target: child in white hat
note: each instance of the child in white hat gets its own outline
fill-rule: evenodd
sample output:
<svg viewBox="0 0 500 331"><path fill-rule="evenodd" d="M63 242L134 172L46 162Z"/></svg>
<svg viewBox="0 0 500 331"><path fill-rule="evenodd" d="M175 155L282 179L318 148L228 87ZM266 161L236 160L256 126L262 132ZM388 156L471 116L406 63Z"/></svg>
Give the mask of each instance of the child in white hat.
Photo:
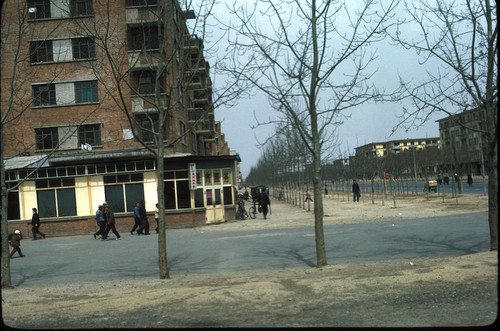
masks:
<svg viewBox="0 0 500 331"><path fill-rule="evenodd" d="M9 257L9 258L13 258L12 257L15 252L18 252L21 258L25 256L22 253L20 246L20 242L22 239L22 235L20 231L21 230L15 230L14 233L10 234L8 237L10 245L14 248L13 249L10 254Z"/></svg>

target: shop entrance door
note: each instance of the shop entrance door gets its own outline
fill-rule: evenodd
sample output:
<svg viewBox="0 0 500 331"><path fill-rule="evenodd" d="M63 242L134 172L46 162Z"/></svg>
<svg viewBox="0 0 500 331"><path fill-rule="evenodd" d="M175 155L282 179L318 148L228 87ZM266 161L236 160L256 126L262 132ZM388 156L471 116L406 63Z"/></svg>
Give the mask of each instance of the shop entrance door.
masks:
<svg viewBox="0 0 500 331"><path fill-rule="evenodd" d="M221 188L206 188L204 193L205 197L206 215L206 222L207 224L224 222L225 218L224 217L224 210L222 202L223 201L222 192Z"/></svg>

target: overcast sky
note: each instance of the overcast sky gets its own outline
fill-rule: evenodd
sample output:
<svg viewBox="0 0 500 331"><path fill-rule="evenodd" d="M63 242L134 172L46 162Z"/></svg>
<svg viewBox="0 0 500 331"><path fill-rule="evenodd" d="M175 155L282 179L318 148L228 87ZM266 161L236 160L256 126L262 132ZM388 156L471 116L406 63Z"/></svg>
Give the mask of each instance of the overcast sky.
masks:
<svg viewBox="0 0 500 331"><path fill-rule="evenodd" d="M354 154L354 148L373 142L378 142L398 139L439 137L438 125L435 121L446 116L443 114L438 114L431 116L424 126L407 131L403 127L391 135L392 129L398 122L398 118L402 113L402 105L393 103L372 103L353 108L348 112L343 114L351 116L338 129L339 140L340 144L339 149L335 154L344 157ZM269 126L259 127L254 129L250 128L258 123L255 118L267 119L273 111L268 102L266 97L257 95L248 99L241 99L236 107L229 108L223 107L215 109L215 118L222 123L222 129L231 150L238 152L241 157L241 169L244 179L248 174L251 167L255 165L262 152L257 146L259 141L261 142L274 133L274 129ZM418 79L425 76L426 70L433 70L432 63L425 66L419 65L416 56L412 53L386 43L377 43L377 52L378 58L372 68L379 69L374 77L376 85L390 90L396 87L399 81L398 74L402 75L405 79ZM206 48L214 47L209 42L217 39L215 31L209 31L210 37L205 38ZM223 8L219 6L215 11L215 15L225 15ZM209 62L213 63L215 57L207 53L206 57ZM214 89L217 89L218 77L214 77ZM226 47L218 47L219 52L224 52ZM216 30L216 25L206 28ZM219 40L219 44L224 42Z"/></svg>

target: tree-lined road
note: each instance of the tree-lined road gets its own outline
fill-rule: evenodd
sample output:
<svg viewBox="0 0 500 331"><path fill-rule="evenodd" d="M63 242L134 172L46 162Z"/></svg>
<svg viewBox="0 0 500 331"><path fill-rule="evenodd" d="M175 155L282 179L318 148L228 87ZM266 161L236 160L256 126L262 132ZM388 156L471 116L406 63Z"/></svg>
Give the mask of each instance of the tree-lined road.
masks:
<svg viewBox="0 0 500 331"><path fill-rule="evenodd" d="M421 257L438 257L463 255L489 250L488 214L483 212L445 217L338 225L325 225L326 250L329 264L343 264L372 261L383 261L393 259L413 259ZM25 258L15 258L11 260L12 282L15 286L32 285L142 277L159 277L157 235L141 236L122 234L122 240L109 240L102 242L90 236L58 237L35 241L23 240L21 245ZM315 247L313 226L296 228L278 229L246 230L235 224L235 230L204 231L205 228L171 230L167 232L167 251L171 278L183 274L293 267L315 265Z"/></svg>

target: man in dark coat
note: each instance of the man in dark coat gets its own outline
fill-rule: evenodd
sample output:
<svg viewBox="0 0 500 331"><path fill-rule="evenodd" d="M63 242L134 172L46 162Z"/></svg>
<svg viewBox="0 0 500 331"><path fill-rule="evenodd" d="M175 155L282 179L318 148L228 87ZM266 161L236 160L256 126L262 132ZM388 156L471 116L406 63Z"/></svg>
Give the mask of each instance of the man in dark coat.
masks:
<svg viewBox="0 0 500 331"><path fill-rule="evenodd" d="M263 214L264 215L264 219L266 219L268 211L268 207L270 204L270 200L267 192L265 190L262 194L261 202Z"/></svg>
<svg viewBox="0 0 500 331"><path fill-rule="evenodd" d="M147 218L147 213L145 207L145 201L143 200L141 201L140 202L139 213L140 217L141 225L137 231L140 234L144 233L145 235L149 235L149 222Z"/></svg>
<svg viewBox="0 0 500 331"><path fill-rule="evenodd" d="M32 223L32 231L33 239L31 240L37 240L37 234L38 234L43 238L45 238L45 234L41 232L40 231L40 219L36 208L32 208L33 213L32 216L31 225Z"/></svg>
<svg viewBox="0 0 500 331"><path fill-rule="evenodd" d="M134 208L134 225L130 232L132 236L136 229L140 228L141 224L140 205L140 201L136 202L136 206ZM141 234L138 229L137 234Z"/></svg>
<svg viewBox="0 0 500 331"><path fill-rule="evenodd" d="M113 211L110 209L109 205L106 204L104 207L104 216L106 223L106 229L104 233L102 235L101 240L106 240L108 235L109 231L112 230L116 237L116 240L120 240L120 236L115 226L115 219Z"/></svg>
<svg viewBox="0 0 500 331"><path fill-rule="evenodd" d="M360 189L359 184L355 181L357 180L353 180L352 188L353 196L353 202L359 202L360 193Z"/></svg>

